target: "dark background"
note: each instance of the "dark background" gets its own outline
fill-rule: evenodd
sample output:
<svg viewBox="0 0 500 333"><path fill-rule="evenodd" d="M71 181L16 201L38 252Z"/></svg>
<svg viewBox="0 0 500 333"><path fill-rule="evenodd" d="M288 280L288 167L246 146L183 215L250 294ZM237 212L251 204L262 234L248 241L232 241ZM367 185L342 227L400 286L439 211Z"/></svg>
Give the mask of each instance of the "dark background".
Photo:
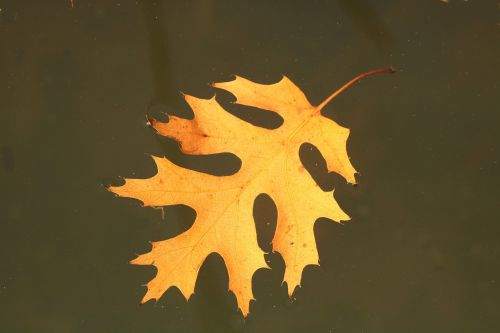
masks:
<svg viewBox="0 0 500 333"><path fill-rule="evenodd" d="M74 9L69 1L10 1L0 1L0 190L0 332L500 332L500 325L499 102L500 48L500 9L498 1L423 0L405 1L346 0L326 1L96 1L74 0ZM236 171L239 162L229 155L208 159L182 158L175 143L159 137L145 125L145 114L166 118L161 113L190 115L178 91L209 98L215 91L206 83L229 80L234 73L262 83L276 82L286 73L307 95L316 104L358 73L389 66L401 69L397 74L369 78L349 89L325 108L325 113L352 130L347 151L360 174L358 187L352 187L335 175L326 175L318 153L305 149L304 158L324 189L336 188L336 198L353 220L343 226L320 218L315 229L322 266L306 268L301 288L290 302L282 285L283 263L278 253L268 255L273 270L258 271L253 277L256 300L246 321L237 310L234 296L227 291L227 274L220 256L211 255L200 272L195 294L187 303L176 289L169 290L158 303L138 304L146 289L140 286L153 276L154 268L128 265L128 261L149 249L148 241L168 238L190 227L195 213L187 207L167 208L164 221L160 210L141 208L137 201L116 198L105 190L102 184L120 184L120 177L150 177L156 169L145 153L168 156L177 163L221 174ZM260 243L268 251L275 212L271 201L264 196L258 198L255 210ZM271 126L272 119L257 117L253 120Z"/></svg>

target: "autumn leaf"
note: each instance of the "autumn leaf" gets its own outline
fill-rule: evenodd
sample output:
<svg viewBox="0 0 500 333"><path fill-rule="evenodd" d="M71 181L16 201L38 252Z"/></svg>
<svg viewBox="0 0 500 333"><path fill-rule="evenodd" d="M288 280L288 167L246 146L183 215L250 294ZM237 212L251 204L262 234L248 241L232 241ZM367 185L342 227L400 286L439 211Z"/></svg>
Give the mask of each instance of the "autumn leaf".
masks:
<svg viewBox="0 0 500 333"><path fill-rule="evenodd" d="M108 188L119 196L138 199L146 206L187 205L195 209L197 216L191 228L176 237L152 243L152 250L137 257L131 263L141 265L155 265L158 274L147 284L147 291L141 302L159 298L168 288L176 286L187 300L193 293L198 272L208 255L215 252L223 257L229 276L229 288L236 296L238 305L244 315L248 315L250 302L253 298L252 277L256 270L268 267L264 259L264 253L258 245L253 213L254 200L261 193L267 193L276 204L278 214L277 227L272 243L273 250L280 253L286 264L284 278L290 296L300 284L303 270L307 265L319 265L313 227L318 218L325 217L337 222L350 219L333 198L333 192L323 192L304 168L299 157L299 147L306 142L317 147L326 160L328 171L338 173L350 183L355 183L355 171L346 152L346 142L350 131L320 114L324 106L349 86L367 76L378 73L392 73L394 69L383 69L366 73L356 77L330 96L318 106L312 106L302 91L286 77L274 85L258 84L238 76L233 81L213 84L215 88L226 90L236 97L236 103L278 113L285 120L281 127L271 130L252 125L226 112L215 98L203 99L187 95L183 96L196 116L191 120L170 116L167 123L151 119L150 124L159 134L176 139L185 154L208 154L232 152L242 160L241 170L230 176L216 176L180 167L162 157L153 157L158 173L149 179L126 179L124 185Z"/></svg>

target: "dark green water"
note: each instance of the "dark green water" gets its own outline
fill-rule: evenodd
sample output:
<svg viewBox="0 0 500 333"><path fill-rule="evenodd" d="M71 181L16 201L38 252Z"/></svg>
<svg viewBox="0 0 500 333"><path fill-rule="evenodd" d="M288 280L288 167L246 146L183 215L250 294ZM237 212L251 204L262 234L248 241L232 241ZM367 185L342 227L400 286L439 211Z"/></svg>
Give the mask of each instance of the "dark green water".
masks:
<svg viewBox="0 0 500 333"><path fill-rule="evenodd" d="M395 1L341 0L331 1L245 2L205 0L152 2L74 0L75 8L68 1L1 1L0 6L0 191L0 332L354 332L500 332L500 178L499 157L500 87L500 10L498 1ZM164 221L159 210L141 208L137 201L114 198L101 184L120 184L119 177L149 177L156 171L146 153L167 156L178 163L220 174L236 170L239 163L229 156L206 160L181 157L174 142L158 137L145 124L145 114L161 117L161 113L190 115L178 91L209 98L214 92L206 83L229 80L234 73L262 83L276 82L286 73L316 104L358 73L389 66L401 69L397 74L369 78L347 91L326 107L325 113L351 130L348 152L360 174L358 187L351 187L336 175L327 175L316 152L303 154L324 190L334 187L337 199L353 220L343 226L320 218L315 229L322 267L306 268L301 288L290 302L281 283L284 265L278 254L268 255L274 270L258 271L253 278L256 300L246 321L242 320L233 295L227 291L227 273L219 256L210 256L199 275L195 294L187 303L176 289L170 289L158 303L138 304L146 289L142 287L154 274L154 268L128 265L128 261L149 249L148 241L168 238L190 227L195 214L186 207L167 208ZM269 198L260 197L255 208L261 245L268 251L274 210ZM256 118L269 126L273 119Z"/></svg>

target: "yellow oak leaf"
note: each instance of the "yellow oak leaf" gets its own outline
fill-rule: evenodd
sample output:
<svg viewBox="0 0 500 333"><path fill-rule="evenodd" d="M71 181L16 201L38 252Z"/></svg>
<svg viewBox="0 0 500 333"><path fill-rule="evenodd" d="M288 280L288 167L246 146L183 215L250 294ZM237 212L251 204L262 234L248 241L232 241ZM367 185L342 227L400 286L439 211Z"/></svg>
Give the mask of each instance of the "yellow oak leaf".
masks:
<svg viewBox="0 0 500 333"><path fill-rule="evenodd" d="M355 183L355 170L348 157L346 147L349 130L321 115L322 108L347 87L367 76L378 73L392 73L394 69L383 69L366 73L356 77L330 96L318 106L311 105L302 91L286 77L274 85L258 84L238 76L233 81L213 84L215 88L226 90L235 96L237 103L278 113L285 121L280 127L272 130L258 127L242 120L225 111L215 98L205 99L184 95L185 99L195 114L192 120L171 116L166 123L151 119L150 124L161 135L173 138L180 143L182 151L187 154L208 154L232 152L243 161L240 170L231 176L216 176L180 167L162 157L153 157L158 173L149 179L125 179L125 185L108 187L110 191L120 196L138 199L146 206L188 205L197 212L196 220L190 229L173 238L152 243L152 250L137 257L131 263L141 265L155 265L158 274L147 284L147 292L142 300L158 299L169 288L175 285L187 299L193 294L199 269L209 254L218 253L224 260L229 276L229 288L236 296L238 305L245 317L249 311L249 304L252 299L252 275L260 268L267 268L263 252L258 245L253 213L254 200L261 193L267 193L276 204L278 214L277 227L272 243L273 250L280 253L286 264L284 278L290 296L300 284L303 270L307 265L319 264L313 226L316 220L322 216L337 222L350 219L333 198L333 192L323 192L304 168L299 157L299 147L304 143L314 144L324 156L329 171L338 173L350 183Z"/></svg>

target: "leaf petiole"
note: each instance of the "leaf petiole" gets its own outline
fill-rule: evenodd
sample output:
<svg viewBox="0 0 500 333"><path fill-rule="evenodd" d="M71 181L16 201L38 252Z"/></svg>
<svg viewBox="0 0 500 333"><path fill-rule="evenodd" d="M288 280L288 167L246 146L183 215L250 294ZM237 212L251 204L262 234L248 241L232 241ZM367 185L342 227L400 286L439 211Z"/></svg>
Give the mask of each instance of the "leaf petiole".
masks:
<svg viewBox="0 0 500 333"><path fill-rule="evenodd" d="M334 98L352 85L357 82L369 76L377 74L384 73L392 74L396 72L396 71L397 70L392 67L381 69L371 71L361 74L354 78L349 81L336 91L333 93L318 106L316 107L316 111L319 112L323 109L323 107L327 104Z"/></svg>

